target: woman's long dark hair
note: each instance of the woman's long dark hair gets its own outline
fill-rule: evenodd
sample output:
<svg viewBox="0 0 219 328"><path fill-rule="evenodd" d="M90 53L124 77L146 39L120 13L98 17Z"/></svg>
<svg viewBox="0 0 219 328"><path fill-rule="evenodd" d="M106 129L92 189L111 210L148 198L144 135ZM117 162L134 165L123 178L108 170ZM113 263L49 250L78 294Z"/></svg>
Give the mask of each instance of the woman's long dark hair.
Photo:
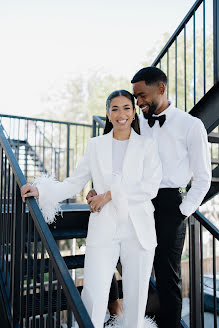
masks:
<svg viewBox="0 0 219 328"><path fill-rule="evenodd" d="M109 95L106 101L106 108L109 113L110 102L111 104L112 99L117 98L115 97L123 96L127 98L132 101L133 111L135 107L135 100L133 95L129 92L125 90L116 90ZM132 123L131 126L135 131L138 134L140 134L140 130L139 121L137 113L135 114L135 118ZM107 114L106 117L106 122L103 135L108 133L112 130L113 126L111 122L109 120Z"/></svg>

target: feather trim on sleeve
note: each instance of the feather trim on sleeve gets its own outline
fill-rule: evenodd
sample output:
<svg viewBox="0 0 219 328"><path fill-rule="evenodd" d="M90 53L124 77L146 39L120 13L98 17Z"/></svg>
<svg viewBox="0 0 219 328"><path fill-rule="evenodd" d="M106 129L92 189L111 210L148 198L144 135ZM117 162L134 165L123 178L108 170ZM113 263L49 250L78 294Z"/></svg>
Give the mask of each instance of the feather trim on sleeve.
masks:
<svg viewBox="0 0 219 328"><path fill-rule="evenodd" d="M122 328L123 326L122 321L122 317L118 316L114 316L114 318L110 320L110 323L106 323L104 326L104 327L109 328ZM144 319L143 327L142 325L141 328L157 328L157 324L149 317L147 315Z"/></svg>
<svg viewBox="0 0 219 328"><path fill-rule="evenodd" d="M42 176L35 178L32 184L34 186L38 188L39 194L38 203L40 210L41 210L45 220L48 224L52 224L55 220L56 218L55 217L61 210L58 200L60 198L57 184L60 182L55 179L55 177L47 175L42 175Z"/></svg>

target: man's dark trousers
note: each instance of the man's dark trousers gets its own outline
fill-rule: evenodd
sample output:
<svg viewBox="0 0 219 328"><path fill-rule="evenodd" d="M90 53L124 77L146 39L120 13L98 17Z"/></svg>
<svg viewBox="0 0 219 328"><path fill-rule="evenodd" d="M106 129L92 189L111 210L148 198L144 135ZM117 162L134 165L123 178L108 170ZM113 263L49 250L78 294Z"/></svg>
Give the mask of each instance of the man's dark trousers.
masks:
<svg viewBox="0 0 219 328"><path fill-rule="evenodd" d="M157 197L152 201L155 208L154 214L158 245L155 252L154 265L157 287L159 293L160 303L160 315L157 319L159 328L176 328L180 327L181 312L182 306L181 281L181 257L185 238L186 226L184 221L184 217L179 210L179 206L182 201L182 194L180 193L178 188L164 188L159 190ZM118 287L115 280L113 278L109 298L109 304L118 298Z"/></svg>
<svg viewBox="0 0 219 328"><path fill-rule="evenodd" d="M182 307L181 278L181 258L185 237L186 229L186 225L184 221L184 217L179 210L179 206L182 201L182 195L179 191L179 189L169 188L164 188L159 190L157 197L152 201L155 208L154 214L158 245L155 252L154 265L157 286L160 302L160 315L158 319L158 324L159 328L176 328L180 327L181 311Z"/></svg>

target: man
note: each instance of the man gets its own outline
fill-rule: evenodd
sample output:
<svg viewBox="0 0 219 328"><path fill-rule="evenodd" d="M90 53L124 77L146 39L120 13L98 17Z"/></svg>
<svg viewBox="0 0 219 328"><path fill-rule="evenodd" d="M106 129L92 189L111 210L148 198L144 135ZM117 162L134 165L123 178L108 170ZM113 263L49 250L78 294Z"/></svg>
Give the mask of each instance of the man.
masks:
<svg viewBox="0 0 219 328"><path fill-rule="evenodd" d="M181 283L181 256L185 239L186 225L184 219L191 215L200 205L210 186L211 178L211 166L206 131L203 124L199 119L192 116L175 107L168 100L166 95L167 77L161 70L155 67L146 67L136 73L131 82L133 85L133 93L142 112L139 116L141 134L145 136L153 136L157 142L163 170L163 176L157 197L153 201L155 210L154 214L158 245L155 252L154 265L157 286L160 302L160 313L157 319L159 328L176 328L180 327L181 312L182 306ZM115 302L115 295L112 295L112 303L110 294L109 301L111 312L118 313L121 311L117 301ZM187 186L192 177L192 186L183 200L181 196L181 190ZM114 279L110 290L116 290L115 283Z"/></svg>

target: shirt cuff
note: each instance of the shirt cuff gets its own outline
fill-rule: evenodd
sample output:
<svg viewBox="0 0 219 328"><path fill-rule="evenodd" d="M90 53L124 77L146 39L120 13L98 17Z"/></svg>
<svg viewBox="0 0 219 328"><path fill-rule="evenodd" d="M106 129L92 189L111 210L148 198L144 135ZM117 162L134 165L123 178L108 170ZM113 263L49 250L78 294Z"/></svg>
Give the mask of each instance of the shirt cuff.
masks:
<svg viewBox="0 0 219 328"><path fill-rule="evenodd" d="M179 207L179 208L181 212L186 218L193 214L194 213L196 209L194 209L194 204L188 202L184 203L186 202L182 202Z"/></svg>

